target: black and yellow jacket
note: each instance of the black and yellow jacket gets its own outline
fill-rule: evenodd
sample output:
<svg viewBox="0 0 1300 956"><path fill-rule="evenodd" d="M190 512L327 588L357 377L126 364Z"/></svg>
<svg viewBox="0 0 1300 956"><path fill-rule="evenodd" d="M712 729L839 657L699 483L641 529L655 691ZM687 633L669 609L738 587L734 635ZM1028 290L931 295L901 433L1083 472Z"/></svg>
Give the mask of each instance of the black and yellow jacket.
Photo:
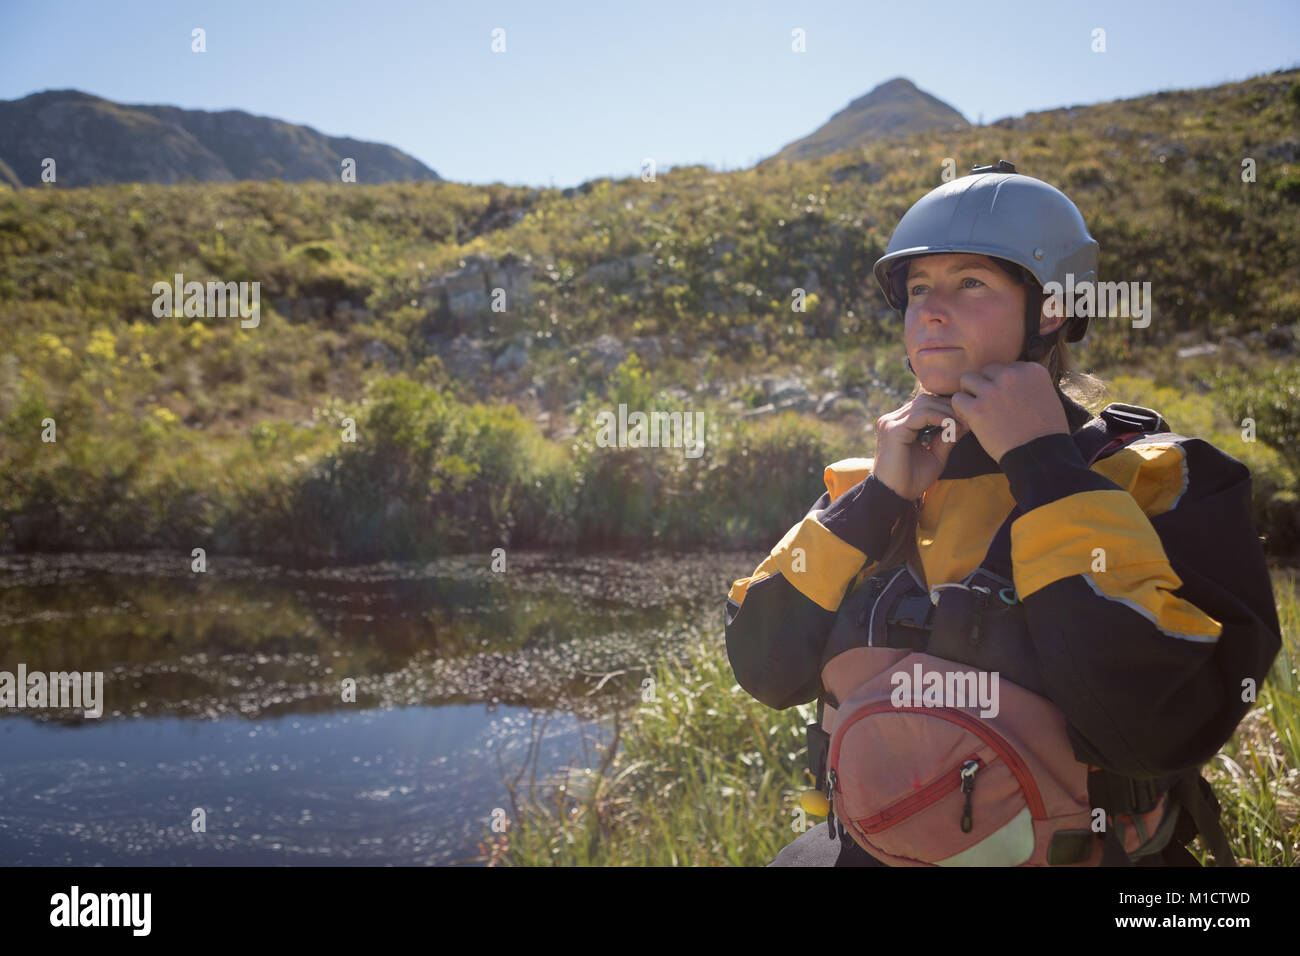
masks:
<svg viewBox="0 0 1300 956"><path fill-rule="evenodd" d="M926 586L960 580L979 565L997 528L1017 505L1022 513L1011 525L1013 580L1024 610L1049 698L1063 712L1077 759L1122 774L1149 778L1198 766L1214 756L1249 709L1281 645L1281 635L1271 584L1252 516L1249 469L1206 441L1163 431L1145 434L1089 467L1069 434L1042 436L1007 452L999 464L969 432L953 448L942 475L920 500L915 543ZM871 458L838 461L825 469L826 491L750 576L732 583L726 606L726 645L736 680L752 696L775 710L813 701L821 694L820 667L828 635L842 599L876 569L896 522L911 505L871 475ZM1072 431L1093 419L1089 412L1057 390ZM1098 553L1106 556L1104 573L1095 572Z"/></svg>

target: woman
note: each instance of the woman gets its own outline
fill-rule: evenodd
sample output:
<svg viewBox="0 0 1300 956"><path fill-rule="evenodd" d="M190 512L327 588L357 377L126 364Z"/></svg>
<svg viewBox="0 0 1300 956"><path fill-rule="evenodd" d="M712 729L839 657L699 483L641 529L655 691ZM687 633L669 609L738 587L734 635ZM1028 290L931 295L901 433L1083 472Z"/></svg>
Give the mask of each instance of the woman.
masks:
<svg viewBox="0 0 1300 956"><path fill-rule="evenodd" d="M770 866L973 865L1196 865L1182 845L1200 831L1221 864L1232 865L1198 771L1232 735L1281 645L1272 587L1252 520L1249 469L1203 440L1173 434L1151 410L1116 404L1096 418L1060 389L1088 379L1073 372L1065 343L1083 338L1089 318L1049 307L1044 285L1095 280L1099 248L1066 195L1004 162L933 189L904 215L874 273L891 305L904 314L904 344L918 384L910 402L878 419L875 458L836 462L825 469L826 492L750 576L732 583L725 616L728 654L739 685L776 710L819 699L819 728L810 728L810 758L820 791L830 749L832 824L818 824L781 851ZM850 791L834 778L834 715L861 674L829 693L839 662L862 653L996 664L1013 699L1048 708L1060 731L1046 746L1067 747L1075 798L1103 811L1110 826L1051 832L1043 809L993 821L978 759L925 786L928 816L902 849L881 850L889 822L866 826L862 812L839 807ZM898 757L916 749L899 744L889 760L870 760L884 745L860 736L867 761L852 786L875 786L915 804L925 773L901 779ZM916 620L881 607L877 592L908 584L904 563L938 609L921 599ZM961 642L933 645L960 605L972 652ZM979 619L996 622L979 643ZM912 847L942 839L927 856ZM997 614L982 610L995 590ZM1007 758L1010 771L1027 765Z"/></svg>

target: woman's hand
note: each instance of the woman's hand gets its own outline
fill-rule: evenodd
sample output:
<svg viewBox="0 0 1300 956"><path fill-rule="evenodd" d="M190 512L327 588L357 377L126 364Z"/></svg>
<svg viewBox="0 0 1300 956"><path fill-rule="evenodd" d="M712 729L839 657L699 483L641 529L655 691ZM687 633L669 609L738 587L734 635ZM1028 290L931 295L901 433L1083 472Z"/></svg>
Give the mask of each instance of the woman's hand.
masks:
<svg viewBox="0 0 1300 956"><path fill-rule="evenodd" d="M886 414L877 420L877 445L872 472L876 478L901 497L911 500L916 499L938 479L955 444L969 429L962 421L951 400L932 394L922 393L897 410ZM928 425L940 426L940 433L931 436L927 446L918 440L918 432Z"/></svg>
<svg viewBox="0 0 1300 956"><path fill-rule="evenodd" d="M967 372L958 377L960 390L953 395L951 401L953 411L966 422L990 457L997 463L1010 450L1042 436L1053 434L1070 434L1068 420L1047 368L1036 362L990 363L977 373Z"/></svg>

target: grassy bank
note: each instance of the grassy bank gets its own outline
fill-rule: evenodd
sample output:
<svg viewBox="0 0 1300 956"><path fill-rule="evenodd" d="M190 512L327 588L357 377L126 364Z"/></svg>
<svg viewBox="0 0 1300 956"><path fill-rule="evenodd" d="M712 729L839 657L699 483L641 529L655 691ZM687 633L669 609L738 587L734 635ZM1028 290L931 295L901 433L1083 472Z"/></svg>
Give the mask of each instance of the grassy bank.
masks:
<svg viewBox="0 0 1300 956"><path fill-rule="evenodd" d="M660 547L678 549L766 547L823 492L823 467L841 458L873 454L874 440L864 425L906 399L875 389L859 413L836 423L790 412L749 420L706 394L683 400L666 379L643 371L634 355L616 369L603 393L589 392L572 415L579 431L564 442L548 437L513 405L461 402L441 389L400 375L375 377L357 402L329 401L303 422L261 422L244 435L187 430L163 407L139 418L122 413L98 419L89 396L54 396L25 374L0 432L0 547L46 550L174 550L267 555L287 559L419 559L499 547L558 548ZM1300 523L1294 409L1300 407L1300 367L1216 367L1214 384L1201 390L1137 374L1116 375L1099 404L1120 400L1157 408L1176 431L1208 440L1252 469L1256 525L1277 560L1300 551ZM596 415L624 403L632 410L704 414L704 448L696 458L675 447L607 447L601 440ZM1248 416L1257 421L1254 441L1244 437L1240 422ZM53 421L57 442L40 440L46 421Z"/></svg>
<svg viewBox="0 0 1300 956"><path fill-rule="evenodd" d="M655 700L643 703L620 722L617 750L594 772L577 772L520 797L516 827L496 841L497 862L512 865L672 866L676 865L763 866L799 834L795 830L799 794L808 786L803 726L814 718L814 704L773 712L736 686L721 636L697 648L686 663L663 662L656 671ZM1300 693L1296 669L1300 664L1300 605L1294 571L1275 571L1273 578L1285 642L1259 698L1232 738L1203 770L1223 808L1221 820L1240 865L1300 866ZM1190 847L1202 865L1213 865L1199 837Z"/></svg>

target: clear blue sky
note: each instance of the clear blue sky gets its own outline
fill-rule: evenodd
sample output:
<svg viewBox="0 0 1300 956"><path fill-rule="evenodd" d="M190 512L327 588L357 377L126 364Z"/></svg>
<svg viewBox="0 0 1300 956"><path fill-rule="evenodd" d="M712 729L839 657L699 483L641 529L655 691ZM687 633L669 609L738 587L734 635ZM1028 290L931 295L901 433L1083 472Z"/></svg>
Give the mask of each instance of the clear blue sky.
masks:
<svg viewBox="0 0 1300 956"><path fill-rule="evenodd" d="M445 178L466 182L571 186L596 176L635 176L644 157L653 157L659 169L693 162L727 170L748 166L816 128L849 101L900 74L959 110L972 122L1171 89L1207 86L1300 65L1300 3L1295 0L1152 2L1145 0L1025 3L1002 9L964 5L857 2L680 2L628 3L278 0L202 3L173 0L0 0L0 100L48 89L74 88L121 102L241 110L309 125L323 132L389 143L419 158ZM1105 28L1107 53L1090 52L1092 28ZM207 53L192 53L190 31L206 29ZM491 53L492 29L505 29L506 53ZM793 29L805 30L807 53L791 52Z"/></svg>

